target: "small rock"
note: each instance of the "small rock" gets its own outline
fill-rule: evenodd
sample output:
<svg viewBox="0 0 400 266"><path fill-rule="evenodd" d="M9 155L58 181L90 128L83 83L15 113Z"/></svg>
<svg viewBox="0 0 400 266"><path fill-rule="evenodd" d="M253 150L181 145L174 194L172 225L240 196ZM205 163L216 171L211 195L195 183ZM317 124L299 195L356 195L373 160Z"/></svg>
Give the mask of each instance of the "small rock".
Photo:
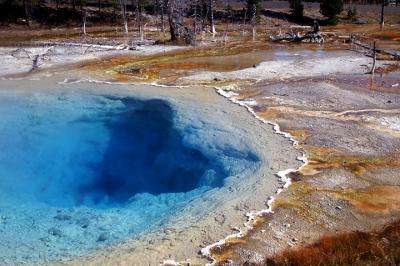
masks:
<svg viewBox="0 0 400 266"><path fill-rule="evenodd" d="M340 210L343 208L340 206L336 206L335 209Z"/></svg>
<svg viewBox="0 0 400 266"><path fill-rule="evenodd" d="M233 260L229 259L227 259L225 260L223 265L224 265L228 266L233 265Z"/></svg>
<svg viewBox="0 0 400 266"><path fill-rule="evenodd" d="M89 226L90 222L91 221L87 218L81 218L83 219L79 219L77 222L77 225L81 226L83 228L87 228Z"/></svg>
<svg viewBox="0 0 400 266"><path fill-rule="evenodd" d="M51 241L50 238L46 237L42 237L40 238L39 239L39 240L46 243Z"/></svg>
<svg viewBox="0 0 400 266"><path fill-rule="evenodd" d="M235 231L240 232L240 228L235 226L231 226L231 230Z"/></svg>
<svg viewBox="0 0 400 266"><path fill-rule="evenodd" d="M100 235L97 240L97 242L103 242L109 239L110 235L108 234L110 233L104 232L101 234Z"/></svg>
<svg viewBox="0 0 400 266"><path fill-rule="evenodd" d="M58 220L64 221L69 220L73 219L72 218L70 215L62 214L57 214L54 218Z"/></svg>
<svg viewBox="0 0 400 266"><path fill-rule="evenodd" d="M48 233L51 235L58 237L62 237L63 234L61 230L56 228L52 228L50 229L49 229Z"/></svg>

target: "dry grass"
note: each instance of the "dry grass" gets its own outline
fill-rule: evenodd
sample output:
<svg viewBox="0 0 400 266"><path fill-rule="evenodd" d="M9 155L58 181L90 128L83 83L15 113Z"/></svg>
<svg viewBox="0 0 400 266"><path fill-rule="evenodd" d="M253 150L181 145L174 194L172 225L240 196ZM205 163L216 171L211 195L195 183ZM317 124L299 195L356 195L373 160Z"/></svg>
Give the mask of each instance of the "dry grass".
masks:
<svg viewBox="0 0 400 266"><path fill-rule="evenodd" d="M361 232L341 233L337 235L323 237L317 242L309 246L295 249L290 249L278 255L270 257L261 265L297 265L301 266L326 265L383 265L400 265L400 221L396 221L384 227L381 231L373 232Z"/></svg>

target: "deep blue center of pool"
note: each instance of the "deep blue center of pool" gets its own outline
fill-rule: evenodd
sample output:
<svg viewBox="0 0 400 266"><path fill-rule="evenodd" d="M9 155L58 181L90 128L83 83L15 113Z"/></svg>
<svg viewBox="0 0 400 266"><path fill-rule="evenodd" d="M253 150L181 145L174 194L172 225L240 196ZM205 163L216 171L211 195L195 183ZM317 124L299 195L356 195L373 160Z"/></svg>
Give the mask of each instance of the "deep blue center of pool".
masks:
<svg viewBox="0 0 400 266"><path fill-rule="evenodd" d="M77 197L78 204L83 199L91 199L94 203L101 202L106 198L111 203L123 203L136 194L145 192L153 194L185 192L192 190L202 185L202 178L206 172L212 170L214 174L213 180L206 185L213 187L220 186L226 174L217 164L213 164L198 150L184 146L182 142L183 134L174 128L174 112L168 103L162 100L140 100L132 98L119 99L123 104L123 108L109 112L100 118L93 118L102 120L109 132L109 139L101 161L93 166L94 176L81 183ZM76 122L79 123L91 123L90 119Z"/></svg>

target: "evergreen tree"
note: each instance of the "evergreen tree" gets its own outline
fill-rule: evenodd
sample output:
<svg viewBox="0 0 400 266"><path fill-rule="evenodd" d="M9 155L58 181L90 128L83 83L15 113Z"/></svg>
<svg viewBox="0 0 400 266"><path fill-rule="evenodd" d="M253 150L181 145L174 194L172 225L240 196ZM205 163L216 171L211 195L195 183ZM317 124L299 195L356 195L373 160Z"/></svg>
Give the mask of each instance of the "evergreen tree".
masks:
<svg viewBox="0 0 400 266"><path fill-rule="evenodd" d="M332 24L336 24L337 22L337 17L343 10L343 0L322 0L321 4L320 5L320 10L321 14L329 18L328 22Z"/></svg>
<svg viewBox="0 0 400 266"><path fill-rule="evenodd" d="M260 12L262 8L261 3L263 2L260 0L247 0L247 14L249 19L252 20L254 16L258 22L260 17Z"/></svg>
<svg viewBox="0 0 400 266"><path fill-rule="evenodd" d="M303 19L304 6L303 5L302 0L289 0L290 4L290 11L292 15L295 19L300 21L301 20Z"/></svg>

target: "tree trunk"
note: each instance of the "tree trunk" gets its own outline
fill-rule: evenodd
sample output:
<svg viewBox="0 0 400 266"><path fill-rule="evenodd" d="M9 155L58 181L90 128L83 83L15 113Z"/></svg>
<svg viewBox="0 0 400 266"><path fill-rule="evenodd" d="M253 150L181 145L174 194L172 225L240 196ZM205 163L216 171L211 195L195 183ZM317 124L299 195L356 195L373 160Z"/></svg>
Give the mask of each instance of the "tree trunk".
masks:
<svg viewBox="0 0 400 266"><path fill-rule="evenodd" d="M175 27L173 19L173 13L174 11L172 5L171 0L166 0L167 4L168 12L168 18L170 30L171 41L174 42L178 41L177 40L177 36Z"/></svg>
<svg viewBox="0 0 400 266"><path fill-rule="evenodd" d="M188 44L192 45L194 40L194 35L192 30L185 26L182 22L182 18L183 6L181 6L182 2L177 2L177 0L166 0L168 11L169 26L170 26L171 41L177 43L181 43Z"/></svg>
<svg viewBox="0 0 400 266"><path fill-rule="evenodd" d="M246 12L247 11L243 10L243 17L242 32L242 37L245 37L246 31Z"/></svg>
<svg viewBox="0 0 400 266"><path fill-rule="evenodd" d="M256 22L257 22L256 18L256 14L257 10L256 11L256 6L254 3L251 8L251 16L252 32L252 36L254 41L256 37Z"/></svg>
<svg viewBox="0 0 400 266"><path fill-rule="evenodd" d="M144 40L144 31L143 27L142 10L139 1L141 0L136 0L136 17L138 25L138 29L141 42L142 41Z"/></svg>
<svg viewBox="0 0 400 266"><path fill-rule="evenodd" d="M376 52L376 41L374 41L373 52L373 66L372 64L371 74L374 74L376 66L376 57L377 59Z"/></svg>
<svg viewBox="0 0 400 266"><path fill-rule="evenodd" d="M227 19L225 22L224 37L224 42L226 43L228 40L228 28L231 22L231 21ZM229 9L229 4L228 0L225 1L226 6L225 9L227 14L229 14L230 10Z"/></svg>
<svg viewBox="0 0 400 266"><path fill-rule="evenodd" d="M23 5L25 16L26 24L29 28L30 26L30 18L28 5L27 1L30 1L28 0L23 0Z"/></svg>
<svg viewBox="0 0 400 266"><path fill-rule="evenodd" d="M85 6L83 11L82 14L83 30L83 35L85 36L87 35L86 30L86 25L87 13L86 6Z"/></svg>
<svg viewBox="0 0 400 266"><path fill-rule="evenodd" d="M214 7L214 0L209 0L209 4L210 20L210 24L212 36L214 39L216 32L215 27L215 23L213 11Z"/></svg>
<svg viewBox="0 0 400 266"><path fill-rule="evenodd" d="M196 39L197 35L197 21L198 17L197 10L197 3L198 5L197 1L195 1L194 6L194 16L193 14L194 20L193 26L194 36L194 45L196 45L197 37Z"/></svg>
<svg viewBox="0 0 400 266"><path fill-rule="evenodd" d="M76 5L75 0L72 0L72 10L75 11L76 9Z"/></svg>
<svg viewBox="0 0 400 266"><path fill-rule="evenodd" d="M166 33L164 19L164 8L165 6L163 0L160 5L161 11L161 28L164 38L166 38Z"/></svg>
<svg viewBox="0 0 400 266"><path fill-rule="evenodd" d="M129 34L128 25L126 10L126 0L120 0L121 11L124 25L124 31L127 36Z"/></svg>
<svg viewBox="0 0 400 266"><path fill-rule="evenodd" d="M381 31L383 30L384 26L384 14L385 0L382 0L381 13L380 27Z"/></svg>

